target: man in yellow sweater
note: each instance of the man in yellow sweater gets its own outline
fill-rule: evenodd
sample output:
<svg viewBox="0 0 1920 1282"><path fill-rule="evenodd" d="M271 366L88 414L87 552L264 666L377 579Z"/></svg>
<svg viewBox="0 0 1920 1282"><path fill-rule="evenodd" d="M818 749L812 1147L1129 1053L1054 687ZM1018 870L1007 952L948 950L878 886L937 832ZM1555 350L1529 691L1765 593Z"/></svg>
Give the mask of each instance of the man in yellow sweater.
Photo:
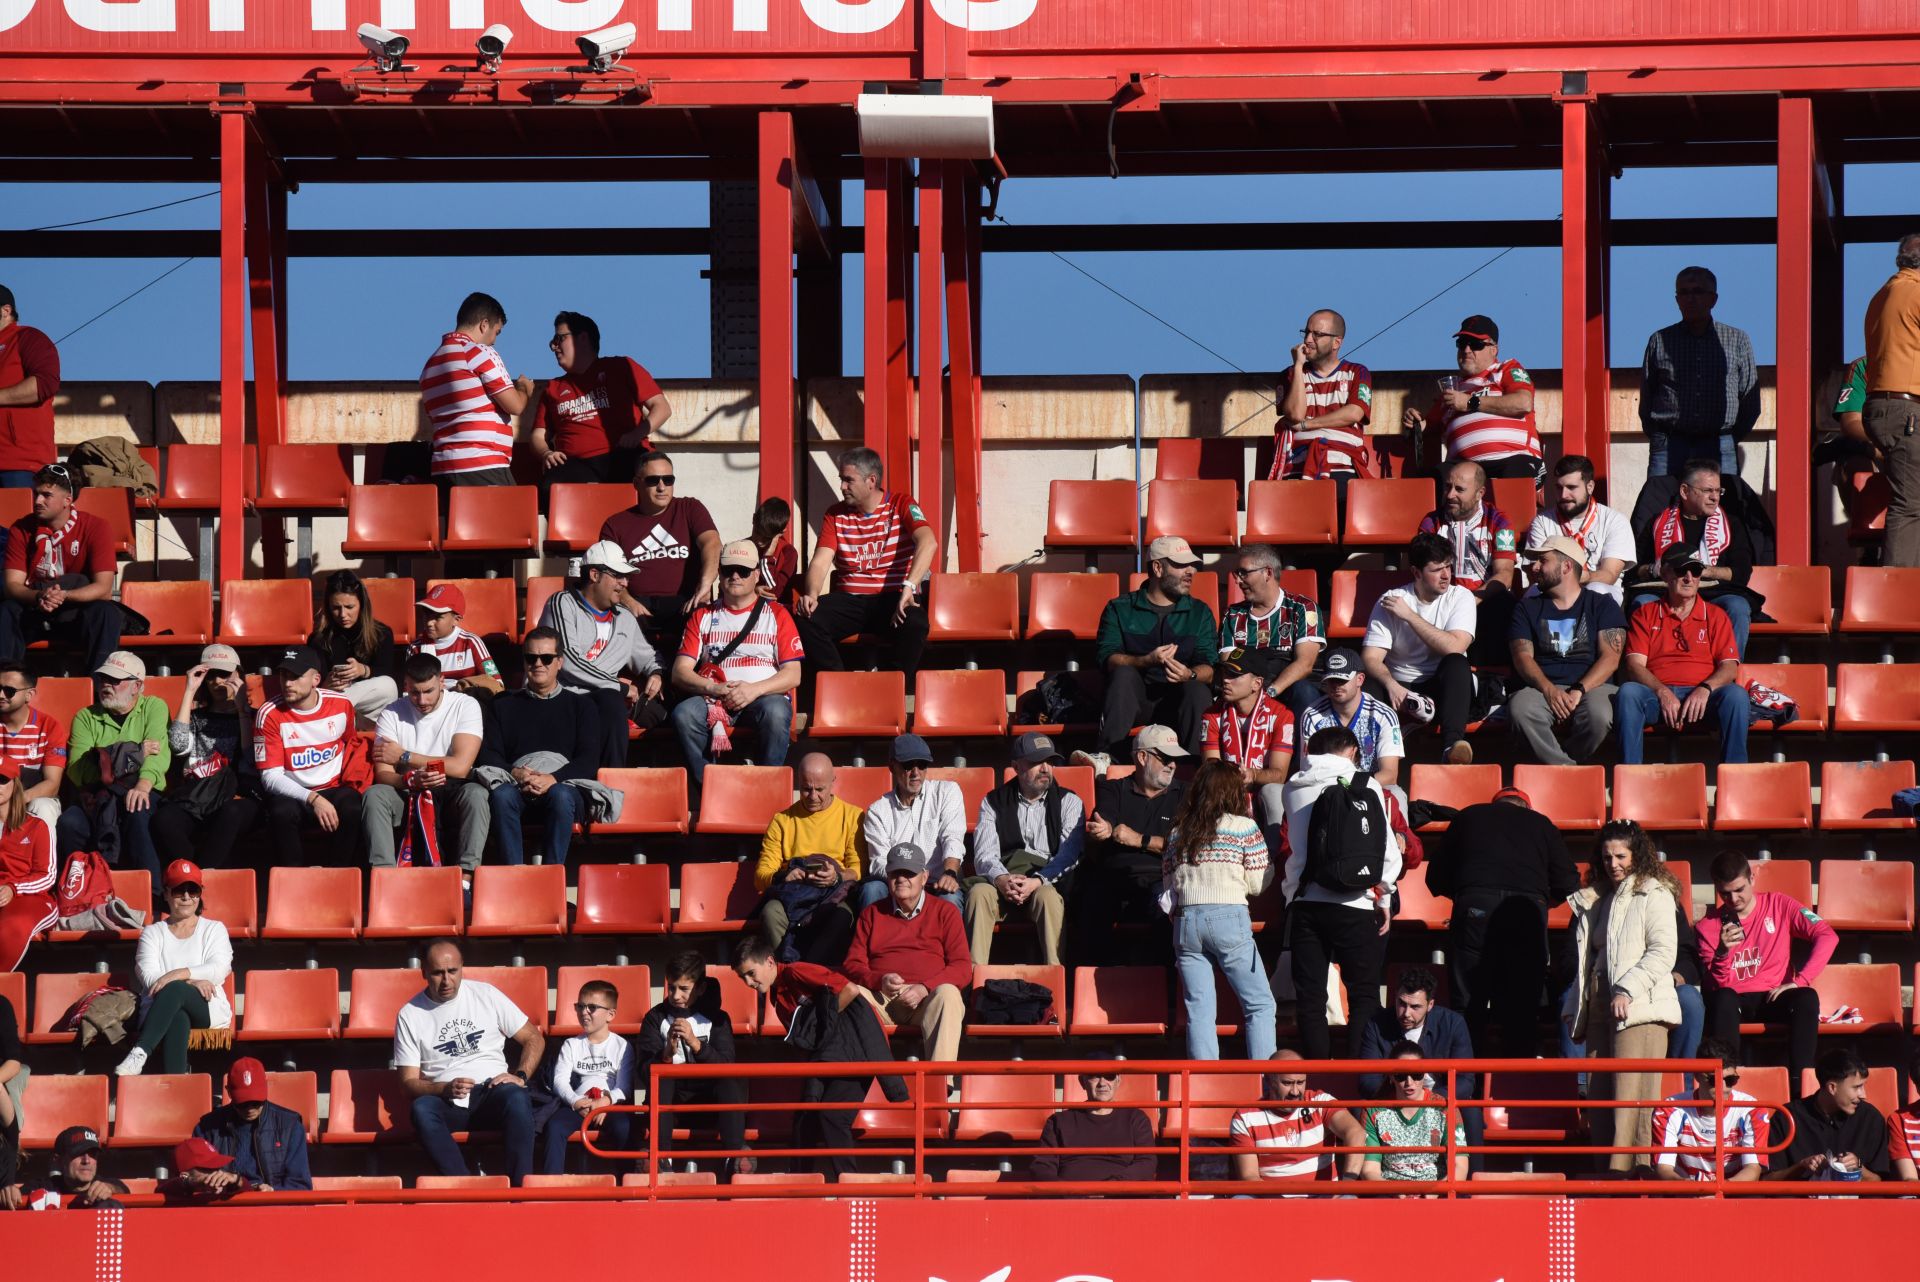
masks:
<svg viewBox="0 0 1920 1282"><path fill-rule="evenodd" d="M835 769L830 757L816 751L801 758L799 800L772 818L755 871L755 887L765 893L778 883L808 880L819 887L835 887L844 881L850 888L860 880L868 853L861 829L863 810L838 798L834 793ZM760 911L761 930L777 950L789 929L789 909L778 897L768 896ZM832 914L851 923L851 907L843 901L821 907L814 916ZM829 934L837 938L843 954L846 931L836 919ZM820 922L810 922L804 933L816 936ZM812 960L813 947L801 949Z"/></svg>

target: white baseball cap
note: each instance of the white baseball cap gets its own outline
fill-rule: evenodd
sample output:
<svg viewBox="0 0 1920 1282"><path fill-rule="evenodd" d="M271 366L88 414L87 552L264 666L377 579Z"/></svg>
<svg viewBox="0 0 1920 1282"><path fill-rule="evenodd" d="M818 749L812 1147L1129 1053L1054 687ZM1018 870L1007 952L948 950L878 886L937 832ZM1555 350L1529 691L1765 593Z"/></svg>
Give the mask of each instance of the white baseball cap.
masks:
<svg viewBox="0 0 1920 1282"><path fill-rule="evenodd" d="M620 574L632 574L636 568L626 557L623 549L611 540L599 540L588 549L583 559L584 566L608 569Z"/></svg>

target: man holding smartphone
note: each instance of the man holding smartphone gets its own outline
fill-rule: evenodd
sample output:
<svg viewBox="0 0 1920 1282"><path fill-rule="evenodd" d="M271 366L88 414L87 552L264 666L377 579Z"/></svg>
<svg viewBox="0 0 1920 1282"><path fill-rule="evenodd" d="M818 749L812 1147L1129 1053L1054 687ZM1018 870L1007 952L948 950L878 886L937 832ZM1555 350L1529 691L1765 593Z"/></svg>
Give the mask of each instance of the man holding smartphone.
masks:
<svg viewBox="0 0 1920 1282"><path fill-rule="evenodd" d="M1707 977L1706 1032L1739 1053L1739 1026L1744 1020L1788 1027L1790 1083L1797 1085L1813 1063L1821 1002L1811 986L1837 946L1837 933L1811 910L1783 893L1756 891L1747 858L1735 850L1719 853L1710 866L1718 901L1696 925L1696 946ZM1794 967L1791 948L1796 940L1810 945L1804 964Z"/></svg>

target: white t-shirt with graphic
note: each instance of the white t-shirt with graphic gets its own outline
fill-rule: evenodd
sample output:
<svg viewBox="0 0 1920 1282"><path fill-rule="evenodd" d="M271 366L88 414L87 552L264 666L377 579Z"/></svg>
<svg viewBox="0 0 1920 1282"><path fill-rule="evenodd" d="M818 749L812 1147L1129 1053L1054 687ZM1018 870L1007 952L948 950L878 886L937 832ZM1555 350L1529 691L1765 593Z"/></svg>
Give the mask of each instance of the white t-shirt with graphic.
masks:
<svg viewBox="0 0 1920 1282"><path fill-rule="evenodd" d="M415 1067L429 1081L444 1082L465 1078L481 1084L509 1070L504 1049L507 1041L530 1021L502 991L483 981L464 980L451 1000L436 1003L424 990L401 1008L396 1021L393 1062L396 1068Z"/></svg>

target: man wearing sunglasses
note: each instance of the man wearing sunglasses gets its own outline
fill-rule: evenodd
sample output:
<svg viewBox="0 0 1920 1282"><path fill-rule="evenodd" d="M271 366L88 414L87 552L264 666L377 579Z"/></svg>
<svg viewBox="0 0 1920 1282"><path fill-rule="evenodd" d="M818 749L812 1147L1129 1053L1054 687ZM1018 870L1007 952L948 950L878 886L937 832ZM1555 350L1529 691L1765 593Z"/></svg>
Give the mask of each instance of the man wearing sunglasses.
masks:
<svg viewBox="0 0 1920 1282"><path fill-rule="evenodd" d="M1097 1106L1089 1109L1061 1109L1047 1118L1038 1141L1042 1149L1151 1148L1155 1143L1152 1126L1145 1113L1134 1107L1114 1107L1120 1074L1110 1068L1079 1074L1077 1080L1085 1100ZM1044 1151L1031 1159L1031 1178L1036 1181L1095 1182L1153 1180L1157 1169L1154 1153L1101 1153L1057 1154ZM1084 1058L1110 1061L1110 1053L1091 1053Z"/></svg>
<svg viewBox="0 0 1920 1282"><path fill-rule="evenodd" d="M1706 1038L1691 1058L1718 1061L1723 1066L1720 1073L1692 1073L1692 1091L1675 1094L1654 1111L1652 1124L1656 1156L1654 1172L1658 1179L1673 1181L1711 1181L1714 1177L1714 1106L1716 1076L1724 1086L1728 1106L1723 1113L1720 1127L1725 1147L1725 1179L1732 1181L1759 1181L1765 1170L1764 1158L1758 1152L1734 1153L1736 1148L1757 1149L1765 1146L1756 1142L1754 1096L1735 1088L1741 1077L1737 1053L1719 1039Z"/></svg>
<svg viewBox="0 0 1920 1282"><path fill-rule="evenodd" d="M1161 861L1174 816L1186 794L1186 784L1174 777L1178 763L1191 758L1170 726L1147 724L1136 733L1132 747L1133 772L1121 779L1096 777L1093 813L1086 818L1086 841L1067 915L1068 959L1080 965L1142 963L1171 965L1172 949L1168 919L1157 903L1163 875ZM1122 940L1113 927L1123 924L1146 928L1150 942L1145 945Z"/></svg>
<svg viewBox="0 0 1920 1282"><path fill-rule="evenodd" d="M1727 613L1700 596L1700 578L1704 565L1695 549L1676 543L1661 557L1660 572L1667 589L1662 599L1642 605L1631 615L1616 714L1622 763L1639 764L1643 759L1643 739L1647 725L1657 722L1678 733L1707 719L1719 727L1722 763L1747 762L1747 738L1753 704L1746 691L1736 684L1741 657Z"/></svg>
<svg viewBox="0 0 1920 1282"><path fill-rule="evenodd" d="M492 703L478 765L508 772L508 780L489 787L491 826L503 863L516 866L524 862L523 818L530 813L545 816L545 860L550 865L565 866L575 825L586 812L586 797L573 781L593 781L600 765L603 735L598 708L591 698L562 684L565 663L559 634L549 627L534 627L521 642L526 675L522 689L501 694ZM535 765L521 764L538 755L556 760Z"/></svg>
<svg viewBox="0 0 1920 1282"><path fill-rule="evenodd" d="M32 511L10 527L4 557L4 594L0 598L0 659L21 659L28 644L40 640L83 651L90 671L99 667L120 644L121 612L112 598L117 544L105 520L76 508L77 494L82 487L77 470L58 463L42 467L33 477Z"/></svg>
<svg viewBox="0 0 1920 1282"><path fill-rule="evenodd" d="M18 772L20 786L26 789L27 810L53 827L60 818L59 790L68 762L69 727L37 706L37 677L21 663L0 661L0 756Z"/></svg>
<svg viewBox="0 0 1920 1282"><path fill-rule="evenodd" d="M709 601L716 580L720 539L709 511L698 499L678 496L673 459L656 450L641 457L632 481L639 496L635 505L605 519L598 538L618 545L632 566L623 604L639 619L642 631L656 651L663 652L679 640L681 625L691 607Z"/></svg>
<svg viewBox="0 0 1920 1282"><path fill-rule="evenodd" d="M1403 425L1408 432L1421 432L1430 420L1439 428L1445 461L1466 460L1480 464L1490 478L1526 477L1538 482L1543 474L1542 450L1534 416L1534 384L1530 374L1517 360L1500 358L1498 325L1489 317L1478 314L1465 318L1454 335L1459 373L1439 392L1427 417L1410 406L1403 412ZM1427 440L1424 451L1430 469L1441 461L1435 440Z"/></svg>

